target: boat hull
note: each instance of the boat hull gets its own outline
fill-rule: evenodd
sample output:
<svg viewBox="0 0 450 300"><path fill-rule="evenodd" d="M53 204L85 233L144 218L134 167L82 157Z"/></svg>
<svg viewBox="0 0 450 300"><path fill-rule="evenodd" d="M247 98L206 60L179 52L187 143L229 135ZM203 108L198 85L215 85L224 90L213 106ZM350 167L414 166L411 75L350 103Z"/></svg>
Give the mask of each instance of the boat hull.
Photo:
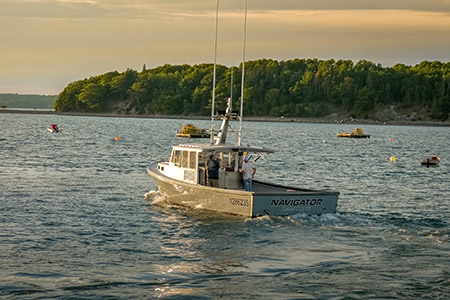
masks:
<svg viewBox="0 0 450 300"><path fill-rule="evenodd" d="M208 133L191 134L189 133L178 133L177 132L176 137L191 138L209 138L210 136L210 134Z"/></svg>
<svg viewBox="0 0 450 300"><path fill-rule="evenodd" d="M188 183L170 178L160 173L157 169L157 163L149 167L147 170L149 174L154 180L162 196L166 197L167 201L175 204L199 209L203 209L249 217L255 217L267 215L276 216L283 216L299 214L318 215L325 213L335 213L338 199L339 193L335 192L319 191L295 189L283 186L270 184L258 181L254 181L254 190L260 189L260 192L248 192L243 190L218 188Z"/></svg>
<svg viewBox="0 0 450 300"><path fill-rule="evenodd" d="M424 161L426 162L421 162L421 165L424 166L438 166L439 164L439 162L432 162Z"/></svg>
<svg viewBox="0 0 450 300"><path fill-rule="evenodd" d="M433 156L434 157L429 157L425 159L421 162L421 165L426 166L438 166L439 162L440 162L440 158L439 157Z"/></svg>
<svg viewBox="0 0 450 300"><path fill-rule="evenodd" d="M252 216L270 215L279 216L293 215L297 214L318 215L326 213L335 213L336 211L339 193L323 191L305 191L301 192L297 191L295 192L273 193L254 193L253 198Z"/></svg>
<svg viewBox="0 0 450 300"><path fill-rule="evenodd" d="M360 134L352 134L344 133L340 133L336 135L338 136L336 137L347 138L370 138L370 135Z"/></svg>

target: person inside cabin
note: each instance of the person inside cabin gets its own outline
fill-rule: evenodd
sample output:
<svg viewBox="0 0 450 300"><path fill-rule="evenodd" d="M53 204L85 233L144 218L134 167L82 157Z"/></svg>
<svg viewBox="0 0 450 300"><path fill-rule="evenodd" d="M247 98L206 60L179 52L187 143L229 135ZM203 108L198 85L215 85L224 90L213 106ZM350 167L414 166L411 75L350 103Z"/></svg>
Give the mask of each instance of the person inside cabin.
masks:
<svg viewBox="0 0 450 300"><path fill-rule="evenodd" d="M214 155L210 155L210 158L207 164L207 166L208 172L207 170L208 178L208 185L212 187L218 187L219 171L220 165Z"/></svg>
<svg viewBox="0 0 450 300"><path fill-rule="evenodd" d="M252 191L252 180L256 171L251 162L249 162L249 155L247 155L244 159L244 164L242 170L241 168L241 172L243 175L243 182L245 191Z"/></svg>
<svg viewBox="0 0 450 300"><path fill-rule="evenodd" d="M241 170L242 166L242 155L240 152L238 160L237 161L234 158L231 163L232 170L230 170L234 172L236 165L236 161L237 163L238 165L236 170Z"/></svg>

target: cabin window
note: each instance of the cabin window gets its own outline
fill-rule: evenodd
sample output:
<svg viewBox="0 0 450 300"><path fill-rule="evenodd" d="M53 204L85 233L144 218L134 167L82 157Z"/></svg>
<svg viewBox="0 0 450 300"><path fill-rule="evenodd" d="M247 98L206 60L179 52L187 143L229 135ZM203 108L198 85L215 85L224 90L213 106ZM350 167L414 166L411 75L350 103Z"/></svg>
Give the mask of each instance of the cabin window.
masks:
<svg viewBox="0 0 450 300"><path fill-rule="evenodd" d="M196 169L196 156L197 152L193 151L189 152L189 168L192 169Z"/></svg>
<svg viewBox="0 0 450 300"><path fill-rule="evenodd" d="M182 156L181 165L183 168L187 168L188 166L188 159L189 151L182 151Z"/></svg>
<svg viewBox="0 0 450 300"><path fill-rule="evenodd" d="M180 166L181 156L181 151L179 150L174 150L172 154L172 157L171 162L177 166Z"/></svg>
<svg viewBox="0 0 450 300"><path fill-rule="evenodd" d="M198 155L198 166L201 167L205 167L205 162L203 158L203 154L200 152Z"/></svg>
<svg viewBox="0 0 450 300"><path fill-rule="evenodd" d="M221 167L229 167L231 164L231 158L229 153L221 153L221 165L222 163Z"/></svg>

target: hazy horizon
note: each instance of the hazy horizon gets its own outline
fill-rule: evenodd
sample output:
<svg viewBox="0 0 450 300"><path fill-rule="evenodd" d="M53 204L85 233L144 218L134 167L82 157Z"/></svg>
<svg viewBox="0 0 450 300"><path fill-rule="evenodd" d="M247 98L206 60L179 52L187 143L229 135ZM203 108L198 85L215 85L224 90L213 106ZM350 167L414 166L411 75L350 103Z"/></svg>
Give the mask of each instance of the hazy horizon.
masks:
<svg viewBox="0 0 450 300"><path fill-rule="evenodd" d="M124 71L129 68L141 71L144 63L148 69L167 64L189 64L212 63L214 58L214 33L216 0L198 0L189 2L178 0L131 0L126 2L118 0L5 0L0 3L0 23L4 29L0 34L0 38L3 42L0 51L0 93L56 95L70 82L112 71ZM379 1L375 3L362 0L326 1L266 0L248 0L247 44L246 59L253 60L264 58L279 60L301 58L368 60L386 67L399 63L414 65L426 60L448 62L450 55L450 2L445 0L417 1ZM238 65L242 59L243 0L221 0L219 14L218 63L224 65Z"/></svg>

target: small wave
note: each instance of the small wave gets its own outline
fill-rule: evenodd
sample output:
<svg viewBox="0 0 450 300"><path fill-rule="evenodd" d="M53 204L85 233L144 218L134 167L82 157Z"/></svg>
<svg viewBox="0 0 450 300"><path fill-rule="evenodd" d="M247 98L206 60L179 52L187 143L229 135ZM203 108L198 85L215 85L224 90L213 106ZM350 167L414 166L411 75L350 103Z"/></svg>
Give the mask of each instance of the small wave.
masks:
<svg viewBox="0 0 450 300"><path fill-rule="evenodd" d="M373 225L374 220L367 216L359 214L347 214L339 213L331 214L313 215L309 215L302 213L290 216L291 221L300 222L306 224L326 225L335 226L340 226L363 225L361 224L368 225Z"/></svg>
<svg viewBox="0 0 450 300"><path fill-rule="evenodd" d="M398 227L384 220L370 215L353 213L340 213L316 215L309 215L302 213L284 217L276 216L264 216L256 218L250 218L245 221L248 222L257 222L265 226L273 227L294 226L310 226L318 228L333 230L351 230L359 231L363 228L367 229L369 228L376 229L397 231Z"/></svg>
<svg viewBox="0 0 450 300"><path fill-rule="evenodd" d="M417 236L421 237L425 237L428 241L435 243L441 244L445 243L449 241L450 231L449 229L435 230L428 230L424 229L426 230L418 231Z"/></svg>
<svg viewBox="0 0 450 300"><path fill-rule="evenodd" d="M150 200L152 203L153 204L160 203L158 202L163 202L165 199L165 197L160 194L159 191L152 190L148 192L144 195L144 197L146 200Z"/></svg>
<svg viewBox="0 0 450 300"><path fill-rule="evenodd" d="M103 289L108 289L112 287L115 287L132 284L133 283L125 282L115 282L104 280L99 280L89 284L64 287L61 289L68 291L87 291Z"/></svg>

